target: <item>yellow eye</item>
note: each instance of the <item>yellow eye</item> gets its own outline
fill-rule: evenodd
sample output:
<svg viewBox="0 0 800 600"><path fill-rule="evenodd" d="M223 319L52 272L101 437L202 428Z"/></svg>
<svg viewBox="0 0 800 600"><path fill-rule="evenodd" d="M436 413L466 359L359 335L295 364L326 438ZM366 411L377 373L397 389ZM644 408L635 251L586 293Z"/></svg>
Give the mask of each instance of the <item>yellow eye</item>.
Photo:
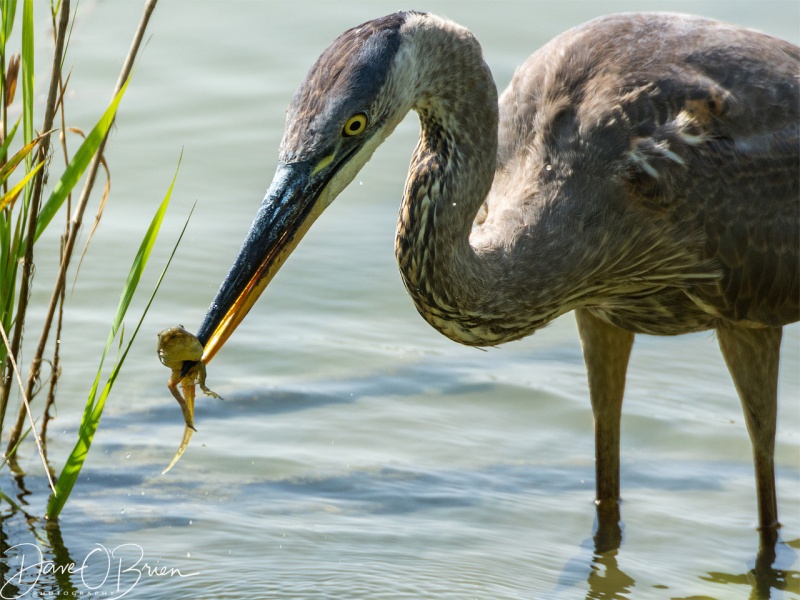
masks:
<svg viewBox="0 0 800 600"><path fill-rule="evenodd" d="M349 118L343 129L343 136L349 137L357 135L361 133L366 129L367 123L367 116L363 113L358 113Z"/></svg>

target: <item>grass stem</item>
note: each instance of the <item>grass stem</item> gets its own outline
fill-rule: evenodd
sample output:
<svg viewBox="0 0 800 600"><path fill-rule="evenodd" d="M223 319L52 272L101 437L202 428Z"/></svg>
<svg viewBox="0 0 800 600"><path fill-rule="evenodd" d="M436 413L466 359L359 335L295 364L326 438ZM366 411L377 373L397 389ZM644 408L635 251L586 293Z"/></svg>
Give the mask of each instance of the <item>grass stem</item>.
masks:
<svg viewBox="0 0 800 600"><path fill-rule="evenodd" d="M33 258L34 238L38 223L38 212L45 172L41 169L34 180L30 212L28 216L28 231L22 267L13 341L9 349L9 359L18 354L20 349L28 302L31 276L33 268ZM49 132L52 128L54 118L55 104L60 76L66 29L69 21L70 0L63 0L61 10L48 97L44 119L43 130ZM10 392L11 373L9 372L4 382L0 402L0 434L1 436ZM31 382L37 379L40 366L42 353L37 351L37 356L31 364L31 368L28 378L28 395L30 398L33 388ZM37 156L37 162L44 163L47 159L49 148L49 134L41 142ZM18 432L14 437L14 444L10 444L9 448L14 446L19 435ZM19 414L24 418L23 408Z"/></svg>
<svg viewBox="0 0 800 600"><path fill-rule="evenodd" d="M0 334L6 347L9 352L8 357L11 362L12 367L20 388L25 409L29 418L32 432L37 446L38 451L44 467L52 493L56 495L56 489L45 454L41 439L35 429L35 420L31 411L28 399L24 392L24 386L17 365L14 355L10 352L11 346L5 330L0 323Z"/></svg>
<svg viewBox="0 0 800 600"><path fill-rule="evenodd" d="M27 386L28 393L32 392L38 377L38 372L62 289L66 281L66 274L85 211L101 161L107 137L107 133L103 137L87 169L86 181L71 221L58 274L46 315L42 333L31 367L31 374L28 379ZM158 0L148 0L118 80L114 95L117 99L129 80L138 51L151 15ZM8 447L15 445L24 424L24 414L20 411L10 437ZM65 32L68 19L62 14L59 25L63 22ZM64 0L61 8L63 12L68 6L69 0ZM29 237L29 243L33 242L35 234ZM57 84L58 78L54 77L53 81Z"/></svg>

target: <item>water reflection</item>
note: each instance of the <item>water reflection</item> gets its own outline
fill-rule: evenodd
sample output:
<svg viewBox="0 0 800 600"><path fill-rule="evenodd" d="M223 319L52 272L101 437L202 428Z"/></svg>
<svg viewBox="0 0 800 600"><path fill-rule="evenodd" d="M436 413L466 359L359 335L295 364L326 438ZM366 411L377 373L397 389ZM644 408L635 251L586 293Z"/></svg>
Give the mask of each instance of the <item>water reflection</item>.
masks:
<svg viewBox="0 0 800 600"><path fill-rule="evenodd" d="M59 590L64 596L70 597L74 597L78 596L78 591L70 577L68 567L75 564L64 542L60 527L57 521L48 521L45 527L50 549L51 549L54 563L57 568L53 574L57 582Z"/></svg>
<svg viewBox="0 0 800 600"><path fill-rule="evenodd" d="M25 485L24 477L16 473L13 478L16 491L14 500L4 494L2 499L8 511L0 515L0 572L3 582L0 594L1 598L51 597L62 596L77 597L79 593L71 578L70 571L74 563L64 543L58 522L47 522L27 511L29 491Z"/></svg>
<svg viewBox="0 0 800 600"><path fill-rule="evenodd" d="M781 542L778 529L760 531L759 548L753 568L744 573L736 574L710 572L700 580L720 585L750 586L749 600L767 600L774 597L772 592L781 592L777 595L781 598L784 591L800 595L800 572L780 568L781 564L792 565L796 559L795 548L800 547L800 540ZM585 600L628 600L634 597L632 593L636 581L619 568L618 557L623 540L623 532L619 504L598 506L593 538L594 548L590 563L590 571L587 579L588 589ZM673 598L673 600L691 600L687 598ZM655 586L667 590L668 586ZM711 597L702 596L708 600L715 600Z"/></svg>
<svg viewBox="0 0 800 600"><path fill-rule="evenodd" d="M635 580L625 573L619 568L617 557L623 538L620 508L618 503L597 505L597 515L593 537L594 545L594 552L591 562L591 569L587 582L590 588L586 596L587 600L608 600L629 598L630 593L635 584Z"/></svg>
<svg viewBox="0 0 800 600"><path fill-rule="evenodd" d="M12 572L12 568L8 561L4 559L0 561L0 575L2 575L2 580L6 582L3 588L3 596L10 597L18 597L20 593L19 589L11 582ZM9 550L15 543L10 540L5 523L6 516L0 517L0 554L4 557L8 556Z"/></svg>
<svg viewBox="0 0 800 600"><path fill-rule="evenodd" d="M4 582L0 598L77 597L88 592L86 574L81 574L82 560L77 555L84 556L90 551L81 547L76 554L69 551L58 522L47 522L33 515L27 501L28 491L22 477L14 479L17 486L14 500L6 498L7 511L0 515L0 571ZM637 597L636 581L619 566L624 563L624 528L618 505L597 507L593 534L585 554L566 568L568 576L550 598L576 598L576 588L584 588L586 600L631 600ZM762 533L760 549L751 568L740 573L710 572L699 578L719 590L716 594L681 598L668 594L669 585L656 585L656 589L664 591L664 596L679 600L694 598L718 599L730 597L732 588L738 594L749 593L750 600L783 598L785 593L800 595L800 573L784 568L794 563L800 540L781 541L777 530ZM340 479L314 484L313 495L343 501L359 497L353 489L387 488L385 494L415 498L423 492L428 503L415 509L427 510L442 503L460 505L453 491L475 483L455 482L450 479L456 475L410 474L390 470L372 475L386 485L347 485ZM408 506L394 506L383 496L371 502L359 502L360 509L376 514L388 509L400 516L411 514ZM289 496L296 496L296 487L304 482L286 480L260 484L271 486L271 496L280 495L277 488L289 486ZM504 491L525 494L531 490L514 485ZM499 484L493 478L483 481L485 487ZM251 496L244 487L241 491L246 496Z"/></svg>
<svg viewBox="0 0 800 600"><path fill-rule="evenodd" d="M781 542L778 529L762 530L760 546L753 568L745 573L737 574L730 574L718 572L710 572L700 579L718 584L725 585L735 584L751 587L750 600L758 600L771 598L773 590L783 592L791 592L800 596L800 572L777 568L781 564L792 564L796 558L795 548L800 540L795 540L791 542Z"/></svg>

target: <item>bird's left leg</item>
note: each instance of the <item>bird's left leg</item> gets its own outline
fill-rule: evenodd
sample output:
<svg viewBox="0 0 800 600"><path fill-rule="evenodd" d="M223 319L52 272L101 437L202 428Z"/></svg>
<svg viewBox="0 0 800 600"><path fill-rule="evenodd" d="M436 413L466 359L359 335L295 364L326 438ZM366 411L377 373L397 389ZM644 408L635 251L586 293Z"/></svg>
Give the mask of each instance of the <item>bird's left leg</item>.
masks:
<svg viewBox="0 0 800 600"><path fill-rule="evenodd" d="M616 509L620 494L619 459L621 413L628 362L634 339L633 333L609 324L591 313L588 309L577 309L575 313L580 335L588 377L590 396L594 418L596 463L596 501L599 509L607 508L612 512Z"/></svg>
<svg viewBox="0 0 800 600"><path fill-rule="evenodd" d="M719 344L743 406L746 423L753 447L759 514L759 523L762 537L779 527L774 471L774 450L776 429L778 373L782 328L751 328L722 323L717 328Z"/></svg>

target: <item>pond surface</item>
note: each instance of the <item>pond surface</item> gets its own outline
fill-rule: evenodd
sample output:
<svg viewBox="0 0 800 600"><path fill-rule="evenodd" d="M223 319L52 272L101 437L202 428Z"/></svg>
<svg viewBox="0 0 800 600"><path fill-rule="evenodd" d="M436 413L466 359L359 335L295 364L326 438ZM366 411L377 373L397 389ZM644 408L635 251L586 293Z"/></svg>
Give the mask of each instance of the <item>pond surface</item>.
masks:
<svg viewBox="0 0 800 600"><path fill-rule="evenodd" d="M56 530L42 524L47 485L32 446L25 448L23 482L0 473L0 486L26 510L2 507L3 597L206 598L555 598L754 598L771 588L772 598L800 598L800 328L785 329L776 458L782 529L774 568L756 578L756 506L750 447L737 397L712 334L637 339L629 373L622 439L623 539L620 549L603 552L592 541L595 518L592 420L574 317L569 314L529 339L485 352L457 346L422 322L402 286L394 261L393 238L398 203L419 126L410 116L330 210L320 219L240 328L210 366L209 384L225 401L200 397L195 418L198 430L185 456L167 476L160 475L179 443L183 426L180 411L165 387L168 373L155 358L155 332L179 323L195 331L233 257L272 176L287 103L315 57L346 28L405 6L387 2L198 2L161 0L108 149L113 193L67 309L69 322L62 338L64 367L57 420L51 425L50 458L58 468L70 449L129 263L183 153L173 200L143 291L150 289L193 203L197 205L181 246L114 391L86 465ZM482 43L499 87L504 88L517 65L551 37L596 15L624 10L652 10L665 6L656 2L422 2L412 8L443 14L469 27ZM82 1L71 43L70 120L88 130L107 102L141 10L139 2ZM738 22L798 42L800 10L796 2L672 2L669 8ZM39 261L34 302L46 298L53 266ZM41 14L39 67L47 65L46 15Z"/></svg>

